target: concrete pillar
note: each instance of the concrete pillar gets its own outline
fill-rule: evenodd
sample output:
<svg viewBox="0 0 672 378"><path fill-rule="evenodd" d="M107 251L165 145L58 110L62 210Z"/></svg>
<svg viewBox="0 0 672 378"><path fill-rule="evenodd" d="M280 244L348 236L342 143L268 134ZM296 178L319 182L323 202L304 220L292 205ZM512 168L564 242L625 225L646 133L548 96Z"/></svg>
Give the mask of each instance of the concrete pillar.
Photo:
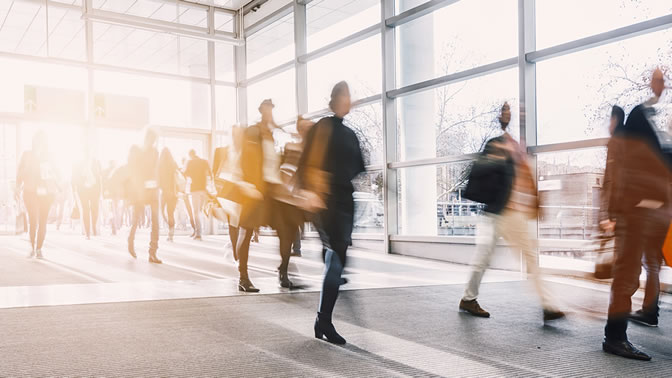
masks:
<svg viewBox="0 0 672 378"><path fill-rule="evenodd" d="M405 234L416 235L435 235L437 231L437 170L436 165L401 169L402 190L401 214L401 228ZM399 100L402 129L401 134L401 153L405 160L414 160L436 157L436 134L434 126L434 118L436 113L434 91L428 91L403 97ZM427 73L434 71L434 33L432 16L426 16L419 20L405 24L397 31L400 51L400 85L415 83L427 78ZM401 5L407 9L422 4L425 0L400 0Z"/></svg>

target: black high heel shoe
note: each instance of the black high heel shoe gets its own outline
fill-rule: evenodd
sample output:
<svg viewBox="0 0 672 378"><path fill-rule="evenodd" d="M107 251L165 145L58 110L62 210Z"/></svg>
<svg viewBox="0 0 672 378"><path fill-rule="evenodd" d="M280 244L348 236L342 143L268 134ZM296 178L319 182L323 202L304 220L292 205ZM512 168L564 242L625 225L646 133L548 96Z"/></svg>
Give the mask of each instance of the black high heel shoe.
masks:
<svg viewBox="0 0 672 378"><path fill-rule="evenodd" d="M259 289L255 287L249 279L240 279L238 285L238 287L239 291L243 292L247 292L256 293L260 291Z"/></svg>
<svg viewBox="0 0 672 378"><path fill-rule="evenodd" d="M339 345L343 345L346 344L346 340L336 332L335 328L331 322L321 321L319 314L314 325L315 338L319 339L323 339L323 335L328 342Z"/></svg>

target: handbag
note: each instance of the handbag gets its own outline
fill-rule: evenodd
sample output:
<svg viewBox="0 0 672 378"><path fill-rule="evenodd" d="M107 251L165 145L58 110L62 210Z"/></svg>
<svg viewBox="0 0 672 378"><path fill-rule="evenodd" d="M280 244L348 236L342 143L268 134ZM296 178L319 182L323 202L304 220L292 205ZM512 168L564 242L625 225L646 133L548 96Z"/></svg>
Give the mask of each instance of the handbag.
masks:
<svg viewBox="0 0 672 378"><path fill-rule="evenodd" d="M594 277L598 279L608 279L613 278L613 266L615 258L614 251L615 239L613 233L609 234L600 234L596 240L599 244L597 251L598 253L595 263L595 268Z"/></svg>

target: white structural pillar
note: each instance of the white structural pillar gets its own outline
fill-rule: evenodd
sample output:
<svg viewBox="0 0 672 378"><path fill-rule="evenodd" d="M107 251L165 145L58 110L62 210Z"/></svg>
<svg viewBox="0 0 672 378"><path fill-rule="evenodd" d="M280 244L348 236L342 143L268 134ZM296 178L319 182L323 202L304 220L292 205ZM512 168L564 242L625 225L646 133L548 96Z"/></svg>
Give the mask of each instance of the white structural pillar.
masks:
<svg viewBox="0 0 672 378"><path fill-rule="evenodd" d="M401 195L401 231L408 235L435 235L437 231L437 168L433 165L403 169L400 172L402 182ZM400 132L402 156L408 161L436 157L436 133L434 128L435 100L434 92L430 90L399 98L400 119L403 126ZM428 72L434 72L434 57L433 18L429 16L415 22L407 23L396 31L399 42L399 50L400 63L398 68L402 84L416 83L426 78ZM422 4L425 0L399 0L401 6L407 9Z"/></svg>

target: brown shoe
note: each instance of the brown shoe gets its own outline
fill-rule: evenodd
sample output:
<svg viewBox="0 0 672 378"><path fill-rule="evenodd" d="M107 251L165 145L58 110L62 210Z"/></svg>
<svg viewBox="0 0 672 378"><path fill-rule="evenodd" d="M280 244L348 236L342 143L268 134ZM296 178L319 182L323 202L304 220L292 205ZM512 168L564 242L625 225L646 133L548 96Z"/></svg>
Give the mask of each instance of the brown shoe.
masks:
<svg viewBox="0 0 672 378"><path fill-rule="evenodd" d="M479 317L488 318L490 317L490 313L481 308L476 299L469 301L463 300L460 301L459 307L460 311L466 312L474 316Z"/></svg>

